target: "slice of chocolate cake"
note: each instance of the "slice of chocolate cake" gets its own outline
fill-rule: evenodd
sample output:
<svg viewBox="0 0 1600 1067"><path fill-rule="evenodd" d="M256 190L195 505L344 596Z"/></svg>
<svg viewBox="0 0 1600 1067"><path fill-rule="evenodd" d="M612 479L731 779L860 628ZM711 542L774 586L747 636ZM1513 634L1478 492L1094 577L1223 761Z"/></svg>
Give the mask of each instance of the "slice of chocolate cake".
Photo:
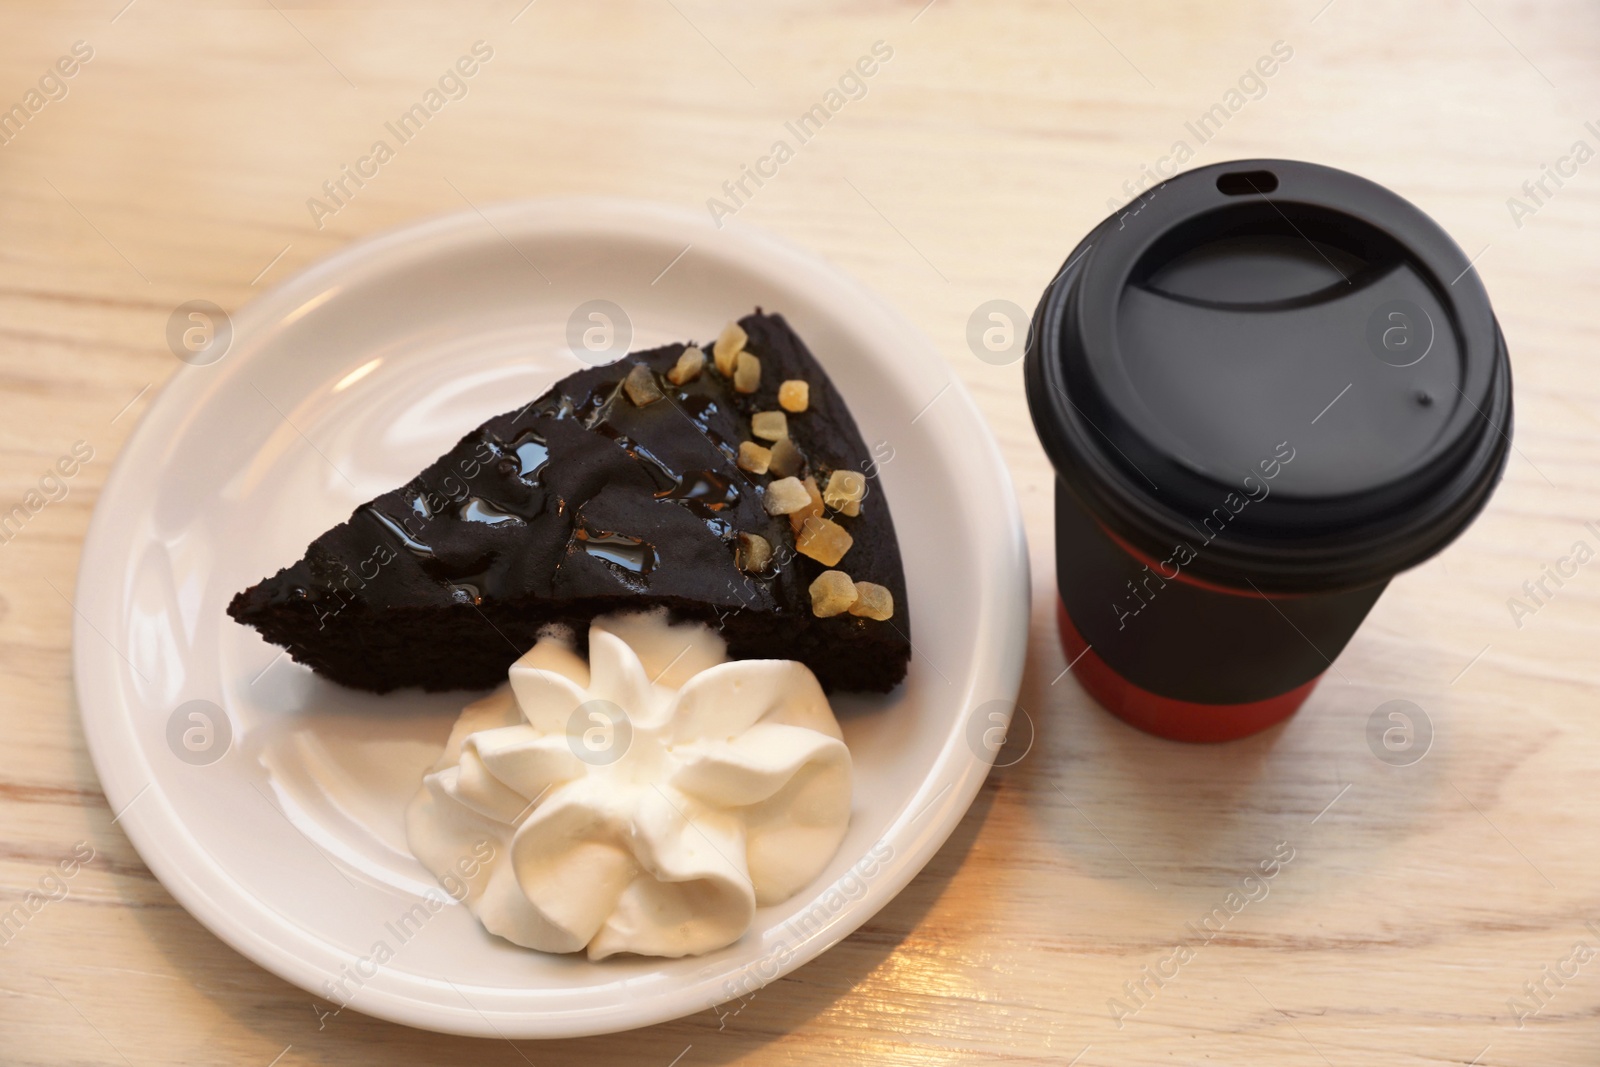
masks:
<svg viewBox="0 0 1600 1067"><path fill-rule="evenodd" d="M593 617L621 610L666 608L678 619L703 621L721 630L733 658L799 659L830 689L888 691L904 678L910 654L909 621L900 552L872 455L828 376L781 316L757 310L704 349L675 343L568 376L538 399L481 425L405 486L375 498L311 543L303 559L234 597L228 612L318 672L348 686L379 692L412 685L432 690L494 687L547 624L566 624L582 634Z"/></svg>

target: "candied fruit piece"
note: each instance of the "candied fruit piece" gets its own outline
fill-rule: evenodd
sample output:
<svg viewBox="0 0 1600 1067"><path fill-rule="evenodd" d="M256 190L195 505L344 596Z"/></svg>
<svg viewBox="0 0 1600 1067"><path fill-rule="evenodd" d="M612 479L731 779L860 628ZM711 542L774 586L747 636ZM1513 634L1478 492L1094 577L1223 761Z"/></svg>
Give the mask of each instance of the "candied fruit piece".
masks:
<svg viewBox="0 0 1600 1067"><path fill-rule="evenodd" d="M740 393L747 394L756 392L760 385L761 367L759 358L745 350L737 354L734 365L733 382L735 390Z"/></svg>
<svg viewBox="0 0 1600 1067"><path fill-rule="evenodd" d="M780 411L762 411L754 414L751 421L752 435L763 440L776 441L788 436L787 421L786 415Z"/></svg>
<svg viewBox="0 0 1600 1067"><path fill-rule="evenodd" d="M713 355L716 369L725 376L731 376L734 372L736 356L743 349L748 339L746 331L735 321L729 321L713 345Z"/></svg>
<svg viewBox="0 0 1600 1067"><path fill-rule="evenodd" d="M772 451L751 441L740 442L737 458L737 464L740 469L756 474L763 474L768 472L772 455Z"/></svg>
<svg viewBox="0 0 1600 1067"><path fill-rule="evenodd" d="M805 457L789 437L785 436L777 440L772 447L768 471L779 477L797 476L805 466Z"/></svg>
<svg viewBox="0 0 1600 1067"><path fill-rule="evenodd" d="M677 386L681 386L698 378L702 372L705 364L705 354L698 346L688 346L680 355L675 365L667 374L668 381Z"/></svg>
<svg viewBox="0 0 1600 1067"><path fill-rule="evenodd" d="M819 617L830 617L838 615L850 609L857 599L856 585L844 571L827 570L817 577L809 587L813 613Z"/></svg>
<svg viewBox="0 0 1600 1067"><path fill-rule="evenodd" d="M848 551L853 543L853 538L843 527L829 519L813 516L806 519L796 541L796 549L801 553L814 559L829 567L836 565Z"/></svg>
<svg viewBox="0 0 1600 1067"><path fill-rule="evenodd" d="M663 399L665 394L661 390L651 369L643 363L636 363L629 372L624 381L624 388L629 398L636 406L643 407Z"/></svg>
<svg viewBox="0 0 1600 1067"><path fill-rule="evenodd" d="M767 486L764 498L764 505L767 512L773 515L787 514L809 508L813 502L806 488L797 478L787 477L775 481Z"/></svg>
<svg viewBox="0 0 1600 1067"><path fill-rule="evenodd" d="M809 383L804 380L796 379L790 379L781 383L778 392L778 399L780 407L791 413L800 413L806 411L809 405Z"/></svg>
<svg viewBox="0 0 1600 1067"><path fill-rule="evenodd" d="M749 573L760 573L766 570L772 558L772 547L767 539L759 535L740 532L738 536L735 552L735 563L739 570Z"/></svg>
<svg viewBox="0 0 1600 1067"><path fill-rule="evenodd" d="M823 497L827 506L848 516L859 515L861 502L866 493L866 479L863 473L836 469L830 476L827 484L823 491Z"/></svg>
<svg viewBox="0 0 1600 1067"><path fill-rule="evenodd" d="M885 621L892 617L894 612L893 594L886 587L874 583L857 581L854 586L858 598L848 609L850 614L879 621Z"/></svg>

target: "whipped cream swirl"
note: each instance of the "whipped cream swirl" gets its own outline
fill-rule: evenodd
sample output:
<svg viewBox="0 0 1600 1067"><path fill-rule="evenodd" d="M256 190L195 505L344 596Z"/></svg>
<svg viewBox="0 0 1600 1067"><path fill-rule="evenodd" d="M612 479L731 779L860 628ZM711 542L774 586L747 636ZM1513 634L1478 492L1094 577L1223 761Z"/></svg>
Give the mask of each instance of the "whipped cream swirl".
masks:
<svg viewBox="0 0 1600 1067"><path fill-rule="evenodd" d="M519 945L559 954L584 950L593 960L624 952L673 957L706 953L734 942L750 927L756 907L783 902L813 880L832 859L848 826L851 797L851 758L830 705L811 670L796 661L727 659L723 640L703 624L673 625L660 613L597 619L588 634L588 663L560 637L545 636L510 669L509 685L465 708L444 751L406 812L412 853L436 876L457 875L456 859L486 838L497 844L493 859L469 881L465 901L489 931Z"/></svg>

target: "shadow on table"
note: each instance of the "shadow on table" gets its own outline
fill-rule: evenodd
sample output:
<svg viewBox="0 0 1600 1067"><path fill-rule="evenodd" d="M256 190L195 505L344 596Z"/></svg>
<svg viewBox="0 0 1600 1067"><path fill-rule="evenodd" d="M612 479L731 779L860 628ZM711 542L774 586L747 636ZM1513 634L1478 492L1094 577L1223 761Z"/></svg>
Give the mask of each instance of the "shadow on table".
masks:
<svg viewBox="0 0 1600 1067"><path fill-rule="evenodd" d="M1127 908L1157 911L1185 893L1208 899L1275 857L1281 842L1296 850L1358 847L1366 858L1404 850L1441 809L1453 809L1440 751L1410 767L1387 766L1369 748L1369 717L1386 696L1366 687L1326 679L1295 717L1255 735L1218 745L1168 741L1139 731L1099 707L1069 678L1049 686L1030 677L1022 698L1033 702L1036 735L1029 757L1006 771L1039 836L1056 849L1072 876L1118 885L1127 892ZM1302 882L1311 894L1341 891L1336 883Z"/></svg>

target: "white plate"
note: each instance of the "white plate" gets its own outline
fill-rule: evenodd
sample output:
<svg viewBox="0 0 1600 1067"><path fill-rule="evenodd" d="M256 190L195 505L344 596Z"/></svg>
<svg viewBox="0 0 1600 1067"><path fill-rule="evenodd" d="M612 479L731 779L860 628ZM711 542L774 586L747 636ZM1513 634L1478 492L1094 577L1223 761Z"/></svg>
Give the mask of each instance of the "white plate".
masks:
<svg viewBox="0 0 1600 1067"><path fill-rule="evenodd" d="M179 902L236 950L330 1004L420 1027L479 1036L559 1037L615 1031L709 1010L810 960L865 922L911 880L955 828L985 777L986 702L1015 700L1026 642L1029 588L1021 514L995 442L964 389L925 338L861 287L816 258L762 233L647 204L568 199L515 204L428 221L359 242L284 283L237 314L231 349L217 363L181 367L120 454L89 528L76 592L75 671L86 736L109 803L146 863ZM224 615L230 595L299 557L308 541L366 500L407 480L483 419L522 403L581 365L566 343L573 309L599 298L627 309L634 348L714 333L756 304L785 314L845 394L869 446L890 455L880 468L902 542L915 650L908 682L891 697L837 701L856 771L851 829L831 867L794 900L758 911L754 928L731 947L702 957L671 961L629 957L597 963L523 950L486 934L465 907L451 903L414 930L396 924L435 883L405 848L403 810L466 698L410 692L379 697L326 684ZM203 723L175 713L195 699L220 707L208 753Z"/></svg>

